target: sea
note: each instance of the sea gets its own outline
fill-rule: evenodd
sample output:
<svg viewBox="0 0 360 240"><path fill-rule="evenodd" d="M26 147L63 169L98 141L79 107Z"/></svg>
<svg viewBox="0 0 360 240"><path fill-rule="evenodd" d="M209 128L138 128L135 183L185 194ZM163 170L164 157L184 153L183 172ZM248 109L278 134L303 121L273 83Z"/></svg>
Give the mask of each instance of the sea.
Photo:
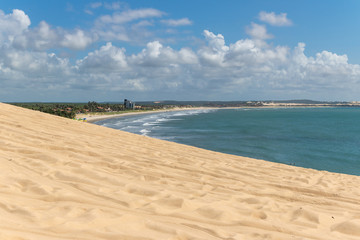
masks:
<svg viewBox="0 0 360 240"><path fill-rule="evenodd" d="M189 145L215 151L291 165L346 174L360 175L360 108L348 107L316 108L248 108L226 109L206 109L162 112L147 114L127 116L99 121L94 124L151 137Z"/></svg>

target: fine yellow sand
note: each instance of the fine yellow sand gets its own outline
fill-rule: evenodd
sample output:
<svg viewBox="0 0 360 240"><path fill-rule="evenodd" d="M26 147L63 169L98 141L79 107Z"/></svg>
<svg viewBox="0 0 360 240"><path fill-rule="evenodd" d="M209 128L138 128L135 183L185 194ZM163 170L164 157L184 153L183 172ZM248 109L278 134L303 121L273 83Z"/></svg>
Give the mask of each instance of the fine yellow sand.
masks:
<svg viewBox="0 0 360 240"><path fill-rule="evenodd" d="M104 239L144 240L153 239L180 240L201 239L206 240L225 239L230 240L271 239L297 240L302 239L360 239L360 177L306 169L224 154L136 135L102 127L89 123L79 122L0 103L0 239L32 239L36 240L75 239L85 240Z"/></svg>

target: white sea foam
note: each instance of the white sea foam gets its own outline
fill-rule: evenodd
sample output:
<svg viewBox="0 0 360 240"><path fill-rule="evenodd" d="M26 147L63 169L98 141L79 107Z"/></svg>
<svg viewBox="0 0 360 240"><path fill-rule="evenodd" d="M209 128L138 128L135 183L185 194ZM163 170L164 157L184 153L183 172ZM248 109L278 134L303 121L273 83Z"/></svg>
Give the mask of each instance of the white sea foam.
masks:
<svg viewBox="0 0 360 240"><path fill-rule="evenodd" d="M134 123L140 123L146 121L143 119L137 119L132 121Z"/></svg>
<svg viewBox="0 0 360 240"><path fill-rule="evenodd" d="M200 110L189 110L176 112L172 115L175 116L183 116L196 115L206 113L212 112L217 110L215 109L202 109Z"/></svg>
<svg viewBox="0 0 360 240"><path fill-rule="evenodd" d="M161 122L176 121L181 119L169 118L162 118L158 119L155 121L159 123L160 122L161 124Z"/></svg>
<svg viewBox="0 0 360 240"><path fill-rule="evenodd" d="M124 127L120 128L123 130L125 130L134 129L138 127L129 125Z"/></svg>
<svg viewBox="0 0 360 240"><path fill-rule="evenodd" d="M141 115L128 117L124 117L116 119L111 119L111 122L105 122L100 125L104 126L122 130L143 135L147 135L153 132L152 130L157 131L163 129L166 122L173 121L182 121L185 117L193 115L197 115L212 112L217 110L213 109L201 109L199 110L172 111L167 112L157 113L146 115Z"/></svg>
<svg viewBox="0 0 360 240"><path fill-rule="evenodd" d="M147 129L144 129L140 130L140 132L142 135L146 135L151 132L151 131Z"/></svg>
<svg viewBox="0 0 360 240"><path fill-rule="evenodd" d="M142 125L145 126L156 126L157 124L153 122L146 122Z"/></svg>

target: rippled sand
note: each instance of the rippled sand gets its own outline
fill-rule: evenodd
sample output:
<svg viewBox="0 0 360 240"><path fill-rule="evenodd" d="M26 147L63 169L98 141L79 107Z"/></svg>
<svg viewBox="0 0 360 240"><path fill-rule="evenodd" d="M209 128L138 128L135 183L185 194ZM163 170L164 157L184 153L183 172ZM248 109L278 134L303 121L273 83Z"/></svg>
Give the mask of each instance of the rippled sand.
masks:
<svg viewBox="0 0 360 240"><path fill-rule="evenodd" d="M360 239L360 177L301 168L219 153L136 135L91 124L62 118L5 104L0 105L0 239L92 239L123 239L130 240L161 239L173 240L198 239L210 240L215 239L285 239Z"/></svg>

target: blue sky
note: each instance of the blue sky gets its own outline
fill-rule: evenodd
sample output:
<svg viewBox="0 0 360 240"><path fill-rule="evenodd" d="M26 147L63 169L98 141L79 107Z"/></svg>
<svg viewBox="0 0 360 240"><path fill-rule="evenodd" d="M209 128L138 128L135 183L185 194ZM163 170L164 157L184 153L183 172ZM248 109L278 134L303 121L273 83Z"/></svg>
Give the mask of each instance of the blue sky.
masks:
<svg viewBox="0 0 360 240"><path fill-rule="evenodd" d="M0 2L0 101L120 101L124 98L136 100L263 100L298 99L359 101L360 84L360 14L360 1L310 1L306 0L280 1L258 0L246 1L233 0L221 1L208 0L178 1L159 0L125 1L103 1L13 0Z"/></svg>

